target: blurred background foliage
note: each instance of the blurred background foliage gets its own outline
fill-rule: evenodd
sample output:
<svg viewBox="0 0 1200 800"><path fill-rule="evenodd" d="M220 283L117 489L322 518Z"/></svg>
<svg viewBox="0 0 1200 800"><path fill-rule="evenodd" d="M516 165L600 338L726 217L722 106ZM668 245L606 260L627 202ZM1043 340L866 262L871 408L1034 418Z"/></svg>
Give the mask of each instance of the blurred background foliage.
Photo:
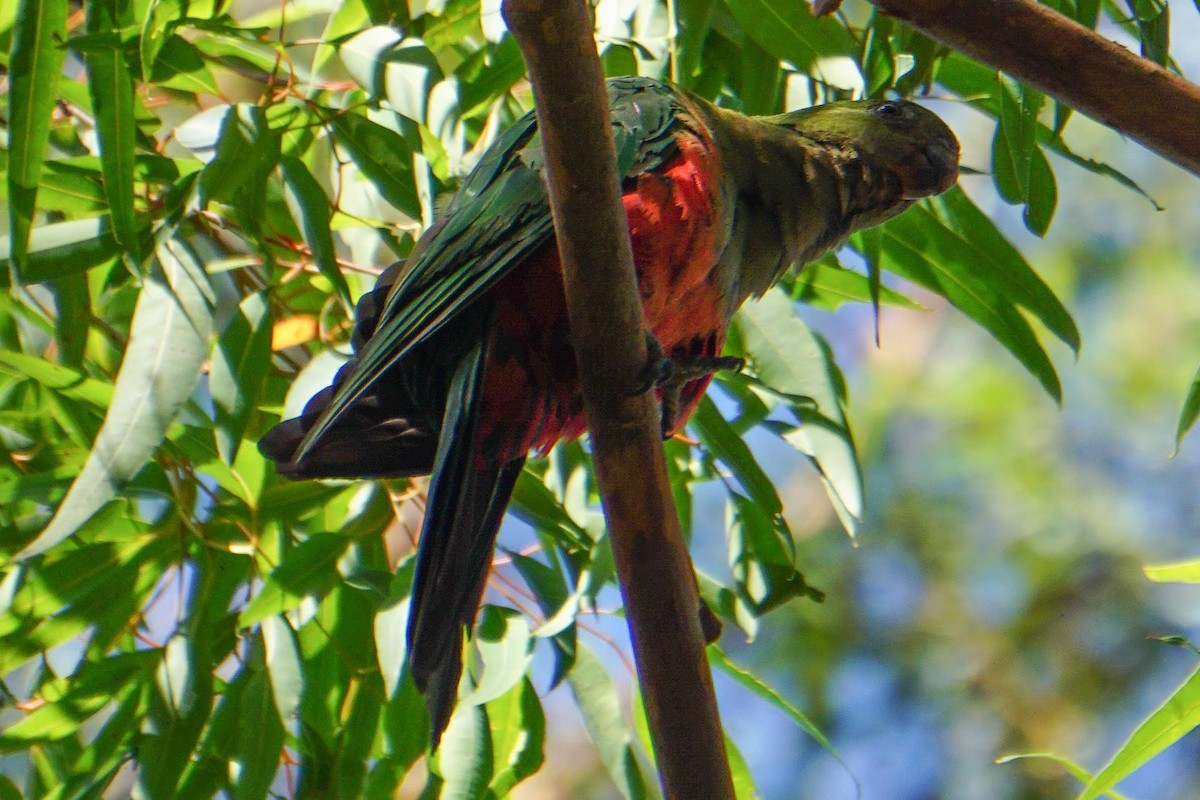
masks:
<svg viewBox="0 0 1200 800"><path fill-rule="evenodd" d="M403 631L423 482L286 484L270 473L252 444L278 416L294 414L347 356L348 307L386 263L403 256L483 148L530 105L522 62L492 0L269 2L207 0L0 2L5 128L4 294L0 334L0 797L205 797L639 798L655 795L608 551L582 444L561 446L522 476L475 641L475 670L439 755L426 760L424 709L404 672ZM660 76L745 113L768 113L848 96L924 95L964 142L962 188L854 241L739 315L730 343L752 361L746 374L722 380L683 438L667 443L677 497L709 601L726 619L726 635L712 653L740 798L1056 798L1074 796L1096 771L1093 795L1133 772L1114 797L1185 799L1198 794L1195 654L1151 638L1195 635L1200 456L1185 436L1200 409L1196 181L1066 108L850 1L833 17L815 19L805 4L763 0L602 0L594 12L606 72ZM1195 8L1157 1L1056 0L1056 9L1188 76L1200 71ZM993 764L1007 754L1042 752L1054 756Z"/></svg>

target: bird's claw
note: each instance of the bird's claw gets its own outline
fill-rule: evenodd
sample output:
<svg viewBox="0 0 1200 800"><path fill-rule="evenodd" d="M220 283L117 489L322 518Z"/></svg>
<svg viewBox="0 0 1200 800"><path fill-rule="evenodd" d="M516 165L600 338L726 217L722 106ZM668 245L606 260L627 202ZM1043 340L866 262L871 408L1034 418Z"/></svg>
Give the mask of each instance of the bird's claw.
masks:
<svg viewBox="0 0 1200 800"><path fill-rule="evenodd" d="M668 357L664 351L661 344L651 331L646 330L647 363L639 375L639 383L635 396L651 389L659 389L661 397L661 430L664 440L673 434L679 412L683 387L690 382L725 370L740 371L745 367L745 360L738 357L701 355Z"/></svg>

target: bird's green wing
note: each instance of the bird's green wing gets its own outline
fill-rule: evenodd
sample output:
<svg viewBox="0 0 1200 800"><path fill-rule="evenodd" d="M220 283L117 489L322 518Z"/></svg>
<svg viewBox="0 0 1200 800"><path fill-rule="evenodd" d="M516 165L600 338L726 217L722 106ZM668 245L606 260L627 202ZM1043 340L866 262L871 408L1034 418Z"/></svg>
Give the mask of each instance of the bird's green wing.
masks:
<svg viewBox="0 0 1200 800"><path fill-rule="evenodd" d="M374 333L359 354L357 368L340 386L297 449L292 459L297 463L363 393L399 359L471 305L507 273L553 237L552 221L542 174L542 151L534 113L527 114L511 127L489 149L455 195L443 220L426 234L386 300ZM619 173L626 179L654 168L675 153L674 134L683 111L673 90L660 82L639 78L618 78L607 83Z"/></svg>

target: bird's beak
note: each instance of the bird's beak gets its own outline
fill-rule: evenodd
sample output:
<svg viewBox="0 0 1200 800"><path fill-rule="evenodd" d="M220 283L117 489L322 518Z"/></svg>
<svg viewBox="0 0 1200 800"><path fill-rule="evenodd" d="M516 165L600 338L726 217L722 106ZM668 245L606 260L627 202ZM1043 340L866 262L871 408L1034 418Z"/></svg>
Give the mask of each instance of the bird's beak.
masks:
<svg viewBox="0 0 1200 800"><path fill-rule="evenodd" d="M897 170L903 186L903 199L914 200L940 194L955 184L958 176L959 146L955 140L936 140L914 154L911 161Z"/></svg>

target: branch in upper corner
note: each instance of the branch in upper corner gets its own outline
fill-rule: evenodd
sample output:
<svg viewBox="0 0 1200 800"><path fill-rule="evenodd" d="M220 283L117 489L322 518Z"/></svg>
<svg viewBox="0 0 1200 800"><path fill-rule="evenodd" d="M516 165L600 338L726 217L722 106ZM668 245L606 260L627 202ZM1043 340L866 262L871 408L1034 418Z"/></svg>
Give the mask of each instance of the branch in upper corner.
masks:
<svg viewBox="0 0 1200 800"><path fill-rule="evenodd" d="M1167 159L1200 176L1200 87L1129 51L1046 6L1027 0L872 0L879 9L951 47L1047 93L1083 113L1136 140Z"/></svg>

